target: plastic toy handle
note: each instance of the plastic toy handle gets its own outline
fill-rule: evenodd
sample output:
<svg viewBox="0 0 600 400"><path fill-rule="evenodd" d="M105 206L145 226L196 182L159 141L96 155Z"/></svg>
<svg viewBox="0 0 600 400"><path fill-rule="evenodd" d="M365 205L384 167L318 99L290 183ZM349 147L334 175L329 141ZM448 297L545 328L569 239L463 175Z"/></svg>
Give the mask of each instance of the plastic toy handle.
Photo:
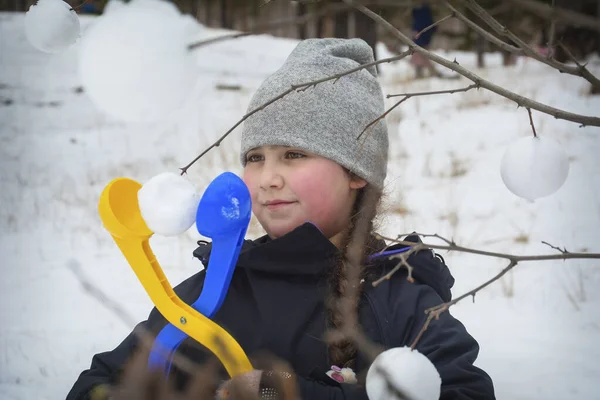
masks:
<svg viewBox="0 0 600 400"><path fill-rule="evenodd" d="M236 261L241 249L246 230L245 228L239 235L219 238L214 239L208 268L207 269L205 281L202 291L196 303L194 303L194 308L199 311L208 318L212 318L221 306L226 296L235 268Z"/></svg>
<svg viewBox="0 0 600 400"><path fill-rule="evenodd" d="M207 270L202 291L197 300L191 305L193 309L199 312L208 318L212 318L220 308L226 296L235 267L236 262L245 236L246 229L244 228L236 235L217 238L213 243L209 268ZM188 336L176 327L168 323L158 334L148 360L149 366L154 369L161 369L167 377L171 371L172 355Z"/></svg>
<svg viewBox="0 0 600 400"><path fill-rule="evenodd" d="M110 233L158 310L172 325L185 333L206 347L217 356L231 376L251 371L253 367L239 344L221 327L189 306L176 295L164 274L149 245L149 239L153 234L146 225L141 215L137 199L137 193L141 187L140 183L124 178L118 178L109 183L102 193L99 204L99 213L105 227Z"/></svg>

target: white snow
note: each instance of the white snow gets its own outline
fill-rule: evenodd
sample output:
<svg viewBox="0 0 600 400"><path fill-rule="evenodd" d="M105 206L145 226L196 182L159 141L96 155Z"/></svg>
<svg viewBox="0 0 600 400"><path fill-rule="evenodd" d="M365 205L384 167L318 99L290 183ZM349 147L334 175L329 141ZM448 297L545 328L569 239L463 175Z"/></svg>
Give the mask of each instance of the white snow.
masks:
<svg viewBox="0 0 600 400"><path fill-rule="evenodd" d="M56 56L40 52L28 43L23 30L24 14L0 12L0 251L2 255L0 289L0 399L63 399L80 372L89 366L92 354L114 348L151 309L150 300L97 216L99 193L110 180L124 175L143 183L148 177L183 166L230 128L244 114L251 95L265 77L280 66L297 42L264 35L202 47L195 54L199 81L190 102L172 118L154 123L128 124L100 112L87 93L75 90L82 85L77 68L79 43ZM500 175L501 157L512 142L531 133L528 114L513 103L483 90L462 93L412 98L389 115L391 164L386 183L387 196L379 231L391 235L415 230L448 236L465 246L521 254L555 254L542 240L570 251L600 252L600 130L554 119L534 112L534 121L540 134L558 141L569 157L571 171L564 185L553 195L529 203L508 192ZM600 331L600 267L598 259L524 263L477 295L474 303L467 299L450 309L482 346L477 363L493 377L499 400L588 400L600 397L600 350L596 344ZM580 79L560 73L530 60L505 69L498 54L486 55L487 69L478 70L475 54L455 52L446 55L491 81L550 105L586 115L598 115L600 96L586 96L590 86ZM173 285L202 268L191 256L197 238L189 232L176 238L152 237L152 248ZM217 175L227 170L240 174L238 130L189 170L188 177L201 193ZM456 278L454 296L472 289L506 266L505 261L472 255L442 253ZM384 94L447 89L467 86L470 82L430 79L411 81L408 62L381 65ZM127 312L133 321L125 322L86 292L68 265L77 262L88 279ZM227 34L226 30L199 29L198 38ZM248 234L252 238L262 234L253 220ZM599 75L598 59L592 59L587 67ZM82 36L94 19L82 17ZM241 86L240 90L219 90L216 85ZM381 47L379 57L388 56Z"/></svg>
<svg viewBox="0 0 600 400"><path fill-rule="evenodd" d="M370 400L397 400L401 398L396 395L396 391L413 400L439 400L441 389L441 377L433 364L427 357L416 350L412 351L410 347L397 347L385 351L378 355L369 369L366 379L366 390ZM389 383L393 384L391 389Z"/></svg>
<svg viewBox="0 0 600 400"><path fill-rule="evenodd" d="M187 48L193 36L189 19L181 15L174 4L163 0L134 0L127 4L110 8L109 12L99 17L83 36L79 61L79 71L84 88L99 108L111 116L130 122L150 122L164 119L183 107L192 94L197 78L193 56Z"/></svg>
<svg viewBox="0 0 600 400"><path fill-rule="evenodd" d="M147 182L143 184L138 193L138 201L142 217L150 230L157 234L165 236L177 236L187 231L195 222L200 196L191 182L179 174L164 172L153 177Z"/></svg>
<svg viewBox="0 0 600 400"><path fill-rule="evenodd" d="M548 196L554 193L563 185L567 178L569 169L569 164L567 156L562 147L550 138L536 137L534 135L517 140L507 148L501 162L501 176L508 189L519 197L532 201L538 198Z"/></svg>
<svg viewBox="0 0 600 400"><path fill-rule="evenodd" d="M36 3L31 5L28 11L25 15L24 24L26 37L33 46L39 50L49 53L55 53L63 51L78 40L80 32L80 23L76 12L72 10L71 6L62 0L40 0Z"/></svg>
<svg viewBox="0 0 600 400"><path fill-rule="evenodd" d="M239 199L235 197L231 197L230 200L230 205L221 207L221 213L224 218L233 220L235 219L239 219L240 215Z"/></svg>

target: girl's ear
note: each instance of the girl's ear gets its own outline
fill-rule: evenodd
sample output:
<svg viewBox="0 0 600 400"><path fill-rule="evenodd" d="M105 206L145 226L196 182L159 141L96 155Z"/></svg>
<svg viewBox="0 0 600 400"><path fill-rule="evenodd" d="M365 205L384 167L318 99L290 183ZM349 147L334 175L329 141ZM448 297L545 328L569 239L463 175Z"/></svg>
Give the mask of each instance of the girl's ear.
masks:
<svg viewBox="0 0 600 400"><path fill-rule="evenodd" d="M363 179L355 175L352 175L350 181L350 188L353 189L360 189L364 188L367 184L367 182Z"/></svg>

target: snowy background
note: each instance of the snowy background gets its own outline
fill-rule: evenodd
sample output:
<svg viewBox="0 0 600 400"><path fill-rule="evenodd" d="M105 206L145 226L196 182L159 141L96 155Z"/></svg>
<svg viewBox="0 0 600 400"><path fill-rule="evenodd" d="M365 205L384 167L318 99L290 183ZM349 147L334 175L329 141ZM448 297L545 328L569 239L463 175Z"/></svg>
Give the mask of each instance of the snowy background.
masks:
<svg viewBox="0 0 600 400"><path fill-rule="evenodd" d="M78 265L88 278L137 320L145 319L152 304L99 220L96 207L102 188L114 177L127 176L142 182L161 172L178 170L233 125L244 113L251 95L264 78L280 66L297 42L263 35L206 46L196 51L198 80L193 100L173 118L155 124L125 124L103 114L82 91L77 66L78 44L62 54L50 55L35 50L25 39L22 14L0 13L0 321L0 399L63 399L80 372L88 366L94 353L114 348L133 328L87 294L69 266ZM500 160L508 144L531 133L527 113L509 101L483 90L464 93L410 99L388 116L391 147L386 201L379 231L390 236L414 230L451 237L464 246L520 254L554 253L542 240L572 251L600 252L600 129L557 120L533 111L538 133L561 142L572 164L567 182L554 196L529 203L510 194L500 179ZM498 399L600 399L600 351L597 345L600 334L600 260L524 263L477 296L474 304L468 299L451 309L482 345L478 364L494 378ZM542 102L577 113L598 116L600 96L588 97L589 86L580 79L559 73L531 60L520 60L515 67L503 68L499 55L487 54L487 69L476 70L474 53L445 53L495 83ZM199 269L200 263L192 259L195 235L188 234L175 238L152 238L152 246L173 286ZM456 279L455 296L473 288L506 266L503 260L442 252ZM189 175L200 191L222 171L241 172L238 160L238 131L191 169ZM470 81L429 79L414 81L407 61L381 67L385 94L465 87ZM196 39L227 33L197 26ZM93 19L81 18L83 35ZM595 58L589 66L598 75L600 62ZM250 237L262 234L253 222ZM381 45L380 57L389 56Z"/></svg>

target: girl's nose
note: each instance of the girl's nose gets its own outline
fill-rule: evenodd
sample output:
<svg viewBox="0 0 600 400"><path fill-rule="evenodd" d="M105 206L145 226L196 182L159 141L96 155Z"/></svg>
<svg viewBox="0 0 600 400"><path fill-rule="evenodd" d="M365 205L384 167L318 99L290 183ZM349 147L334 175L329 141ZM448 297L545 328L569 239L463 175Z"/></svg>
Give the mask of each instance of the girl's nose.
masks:
<svg viewBox="0 0 600 400"><path fill-rule="evenodd" d="M280 188L282 187L284 182L283 178L278 169L273 163L265 163L262 169L260 179L260 185L261 189Z"/></svg>

